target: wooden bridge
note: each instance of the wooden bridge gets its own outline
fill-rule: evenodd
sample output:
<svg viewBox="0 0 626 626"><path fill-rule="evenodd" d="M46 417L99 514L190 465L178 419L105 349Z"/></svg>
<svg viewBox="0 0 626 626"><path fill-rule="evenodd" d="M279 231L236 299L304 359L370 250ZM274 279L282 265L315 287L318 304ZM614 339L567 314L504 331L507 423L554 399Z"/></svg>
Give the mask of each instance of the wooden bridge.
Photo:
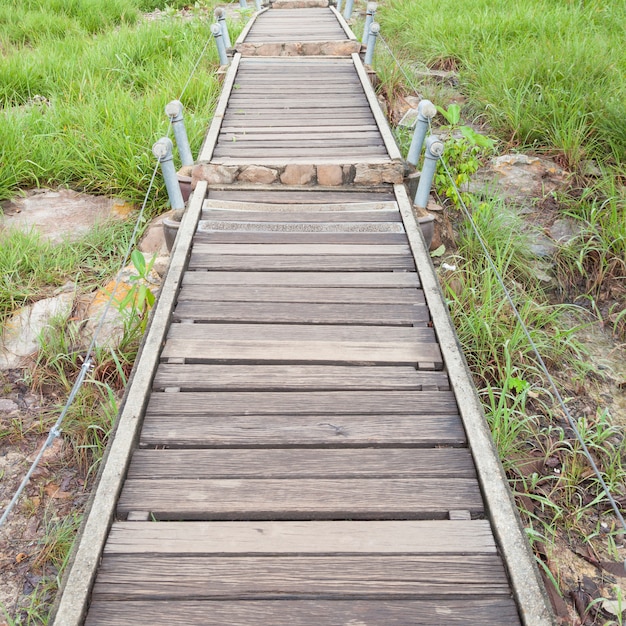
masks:
<svg viewBox="0 0 626 626"><path fill-rule="evenodd" d="M211 127L194 170L195 189L182 222L164 285L127 394L56 614L56 626L150 624L329 626L333 625L488 624L541 626L552 622L533 562L402 181L405 167L377 103L359 55L360 44L334 8L274 8L256 15L240 38Z"/></svg>

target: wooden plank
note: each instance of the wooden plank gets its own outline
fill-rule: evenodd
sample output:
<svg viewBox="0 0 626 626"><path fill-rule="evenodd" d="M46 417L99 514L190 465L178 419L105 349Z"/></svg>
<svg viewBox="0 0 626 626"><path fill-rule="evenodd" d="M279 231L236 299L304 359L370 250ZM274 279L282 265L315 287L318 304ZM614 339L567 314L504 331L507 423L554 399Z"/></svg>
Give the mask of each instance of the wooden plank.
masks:
<svg viewBox="0 0 626 626"><path fill-rule="evenodd" d="M220 135L220 141L235 141L240 143L255 142L293 141L328 140L332 139L337 140L375 140L380 138L380 133L371 131L365 132L361 131L331 132L305 132L298 131L289 133L279 132L281 133L273 132L268 133L254 132L222 132Z"/></svg>
<svg viewBox="0 0 626 626"><path fill-rule="evenodd" d="M397 288L419 288L419 282L416 272L347 272L343 273L321 272L317 273L311 272L228 272L214 271L208 272L194 271L185 273L183 280L183 285L202 285L206 286L223 285L243 285L255 287L264 286L296 286L307 284L312 287L328 287Z"/></svg>
<svg viewBox="0 0 626 626"><path fill-rule="evenodd" d="M245 26L241 32L238 38L235 42L235 46L245 40L250 31L256 23L259 18L269 9L269 7L254 14Z"/></svg>
<svg viewBox="0 0 626 626"><path fill-rule="evenodd" d="M209 253L223 255L251 255L255 256L268 255L285 256L308 255L312 256L317 255L344 255L351 256L355 255L388 256L402 256L409 253L409 245L386 245L374 246L364 245L314 244L309 245L299 244L215 244L207 245L200 243L194 242L194 251L198 253Z"/></svg>
<svg viewBox="0 0 626 626"><path fill-rule="evenodd" d="M246 523L200 522L192 524L181 522L114 522L104 551L105 555L117 554L227 555L334 555L381 554L394 555L496 554L496 545L487 520L457 521L405 521L265 522Z"/></svg>
<svg viewBox="0 0 626 626"><path fill-rule="evenodd" d="M225 244L229 243L268 244L298 243L307 244L368 244L372 245L393 244L399 244L406 241L405 233L395 232L310 232L276 231L206 230L198 230L195 241L202 244Z"/></svg>
<svg viewBox="0 0 626 626"><path fill-rule="evenodd" d="M496 555L452 556L397 556L303 557L294 556L276 557L171 557L160 555L110 555L103 560L93 594L96 599L120 600L141 599L244 599L255 600L285 598L290 599L315 599L319 596L329 599L363 598L382 599L416 597L448 596L472 598L484 596L509 595L510 590L502 564Z"/></svg>
<svg viewBox="0 0 626 626"><path fill-rule="evenodd" d="M470 452L463 448L401 449L380 449L255 449L163 450L141 449L135 451L128 473L128 479L167 479L174 476L178 479L253 478L344 478L475 478L475 472Z"/></svg>
<svg viewBox="0 0 626 626"><path fill-rule="evenodd" d="M347 161L350 160L350 156L329 156L321 155L319 156L303 156L301 157L291 156L260 158L261 157L250 158L246 156L230 156L216 157L210 162L217 165L235 165L239 166L254 165L258 165L281 168L291 164L324 165L338 165L345 166ZM361 164L380 165L384 168L394 164L383 156L375 157L370 156L360 158L356 161Z"/></svg>
<svg viewBox="0 0 626 626"><path fill-rule="evenodd" d="M421 390L425 387L446 390L450 387L445 372L419 371L411 367L371 367L312 365L230 365L227 369L220 365L194 364L161 363L154 381L154 389L161 390L172 385L177 386L183 391L216 391L239 390L293 391L310 389L325 390Z"/></svg>
<svg viewBox="0 0 626 626"><path fill-rule="evenodd" d="M395 209L338 211L316 210L307 211L303 210L285 210L279 211L251 210L221 209L210 208L203 210L202 220L253 222L298 223L321 223L344 222L352 223L387 222L400 223L401 219L399 212Z"/></svg>
<svg viewBox="0 0 626 626"><path fill-rule="evenodd" d="M303 447L327 446L336 447L385 447L406 446L421 447L465 445L465 436L459 417L455 415L414 415L410 416L394 415L344 415L340 417L296 415L274 416L269 421L267 415L238 417L232 416L206 418L201 416L178 415L174 413L164 416L150 415L146 417L141 435L141 446L161 446L193 448L206 447Z"/></svg>
<svg viewBox="0 0 626 626"><path fill-rule="evenodd" d="M190 626L248 626L258 622L261 615L264 622L277 626L337 626L341 624L365 626L432 626L436 624L450 626L517 626L520 622L514 601L506 597L463 599L381 600L342 600L220 601L173 601L169 602L131 601L116 602L94 601L85 625L128 626L139 623L147 623L153 626L169 626L180 623Z"/></svg>
<svg viewBox="0 0 626 626"><path fill-rule="evenodd" d="M364 155L368 157L378 156L383 157L387 155L386 148L379 146L356 147L352 146L332 147L311 146L287 147L280 148L276 147L268 147L264 149L260 147L240 146L233 144L222 145L218 144L211 162L216 163L229 160L233 163L239 159L251 160L261 158L267 163L272 159L287 159L293 156L303 163L315 163L317 157L329 159L335 159L339 157L348 158L353 157L355 161L361 163ZM307 157L301 157L304 148Z"/></svg>
<svg viewBox="0 0 626 626"><path fill-rule="evenodd" d="M261 143L253 141L236 141L221 136L218 140L219 148L214 155L219 157L222 152L232 154L232 148L237 148L237 152L246 154L262 150L263 145L267 148L266 156L282 153L286 150L297 150L301 152L304 146L308 149L317 148L325 148L327 153L339 151L334 149L372 148L372 153L374 148L384 148L382 138L374 139L365 138L341 139L314 139L302 140L298 139L288 140L275 139L265 141ZM378 149L377 153L382 152Z"/></svg>
<svg viewBox="0 0 626 626"><path fill-rule="evenodd" d="M236 188L220 188L216 186L212 186L208 193L208 199L213 200L225 200L261 203L293 203L326 204L336 202L346 203L351 202L383 202L394 201L395 197L387 190L383 191L377 190L356 191L351 188L322 189L318 188L307 189L297 188L263 186L257 185L254 189Z"/></svg>
<svg viewBox="0 0 626 626"><path fill-rule="evenodd" d="M457 478L449 479L422 479L414 478L392 479L317 479L190 479L126 480L118 502L117 512L122 518L131 510L149 511L157 520L301 520L324 519L328 520L403 519L446 519L450 508L466 509L477 515L484 511L477 480Z"/></svg>
<svg viewBox="0 0 626 626"><path fill-rule="evenodd" d="M194 343L206 340L225 340L277 342L312 341L368 343L374 344L423 344L428 343L436 345L436 339L433 329L428 327L406 327L339 325L269 324L217 323L213 324L171 324L167 341L184 339Z"/></svg>
<svg viewBox="0 0 626 626"><path fill-rule="evenodd" d="M369 135L378 136L380 134L375 124L353 125L335 125L329 124L323 125L319 124L312 128L304 129L301 124L294 125L285 130L285 127L279 126L270 127L261 129L257 126L253 126L247 127L244 123L237 126L230 126L225 123L221 129L221 133L231 133L238 137L262 133L266 136L280 134L290 135L307 134L314 136L323 136L327 134L331 135L335 133L350 135L358 133L364 133Z"/></svg>
<svg viewBox="0 0 626 626"><path fill-rule="evenodd" d="M404 326L427 323L430 319L428 308L424 305L339 304L267 303L240 303L181 301L177 306L173 316L174 320L192 319L203 322L248 322L320 324L391 325ZM325 266L331 269L363 269L366 261L346 256L347 262L341 262L342 257L305 257L282 263L275 262L282 257L215 257L215 255L192 255L191 265L221 269L252 269L256 266L260 269L305 269L314 265ZM405 264L394 262L387 263L382 256L383 262L377 263L370 262L370 267L377 269L388 267L407 267L412 260L408 258Z"/></svg>
<svg viewBox="0 0 626 626"><path fill-rule="evenodd" d="M254 287L214 286L211 290L207 290L204 286L191 285L183 287L178 298L179 302L184 300L260 302L303 302L326 303L359 303L390 304L394 303L411 304L425 304L423 293L416 289L393 289L337 288L289 287Z"/></svg>
<svg viewBox="0 0 626 626"><path fill-rule="evenodd" d="M311 391L286 393L274 392L194 392L173 394L153 392L149 398L146 415L161 415L234 416L253 414L257 416L266 415L324 415L336 417L346 415L448 415L456 413L457 409L455 398L451 392L397 391L370 392L366 391Z"/></svg>
<svg viewBox="0 0 626 626"><path fill-rule="evenodd" d="M323 199L325 195L336 200L323 203L317 202L306 203L292 201L286 202L257 202L208 198L204 203L203 209L216 209L223 210L228 209L263 212L285 212L289 213L308 212L332 212L385 210L398 211L396 202L364 202L352 199L352 192L343 193L339 190L338 194L331 191L324 191L320 192L310 191L304 193L306 198L306 193L316 194L318 200ZM287 192L282 192L276 191L278 200ZM271 197L273 192L268 192ZM344 201L337 200L343 198Z"/></svg>

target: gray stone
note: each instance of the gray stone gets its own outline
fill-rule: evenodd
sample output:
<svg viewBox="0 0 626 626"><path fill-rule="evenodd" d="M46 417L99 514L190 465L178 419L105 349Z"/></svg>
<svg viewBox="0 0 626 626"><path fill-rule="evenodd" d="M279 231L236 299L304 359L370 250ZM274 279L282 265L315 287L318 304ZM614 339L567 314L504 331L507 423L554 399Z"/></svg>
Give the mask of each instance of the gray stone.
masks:
<svg viewBox="0 0 626 626"><path fill-rule="evenodd" d="M31 305L18 310L5 324L0 341L0 369L11 369L20 367L23 363L24 359L33 355L37 352L40 346L39 340L42 334L50 327L52 320L62 318L67 318L71 312L74 299L74 293L63 293L52 298L39 301Z"/></svg>
<svg viewBox="0 0 626 626"><path fill-rule="evenodd" d="M560 244L566 244L573 240L580 234L582 227L580 223L570 218L566 218L562 219L556 220L549 230L550 237Z"/></svg>
<svg viewBox="0 0 626 626"><path fill-rule="evenodd" d="M237 166L225 166L224 165L206 164L201 164L195 165L192 171L192 187L193 189L199 180L204 180L211 184L232 184L236 179L239 169Z"/></svg>
<svg viewBox="0 0 626 626"><path fill-rule="evenodd" d="M252 165L243 169L238 178L240 181L253 183L268 184L274 183L278 179L278 174L277 170L271 168L260 166Z"/></svg>
<svg viewBox="0 0 626 626"><path fill-rule="evenodd" d="M9 414L18 411L18 406L13 400L4 398L0 398L0 413L4 413Z"/></svg>
<svg viewBox="0 0 626 626"><path fill-rule="evenodd" d="M530 252L539 257L551 257L557 249L556 243L551 239L542 233L538 233L534 238L534 239L529 245Z"/></svg>

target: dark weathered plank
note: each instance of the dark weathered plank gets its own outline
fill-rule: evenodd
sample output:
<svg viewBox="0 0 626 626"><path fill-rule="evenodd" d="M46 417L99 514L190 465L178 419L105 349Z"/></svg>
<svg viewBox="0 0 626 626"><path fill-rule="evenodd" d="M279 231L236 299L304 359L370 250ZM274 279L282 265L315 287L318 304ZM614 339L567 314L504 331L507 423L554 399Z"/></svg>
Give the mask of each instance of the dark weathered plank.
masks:
<svg viewBox="0 0 626 626"><path fill-rule="evenodd" d="M425 304L423 292L417 289L400 289L334 288L294 287L255 287L215 286L208 290L203 285L187 285L181 290L178 300L199 300L255 302L295 302L383 304Z"/></svg>
<svg viewBox="0 0 626 626"><path fill-rule="evenodd" d="M210 253L224 255L252 255L257 256L268 255L285 256L342 255L356 256L360 255L383 256L404 256L410 253L408 245L386 245L372 246L368 245L314 244L307 245L303 244L205 244L194 241L194 251L199 254L204 253Z"/></svg>
<svg viewBox="0 0 626 626"><path fill-rule="evenodd" d="M321 324L409 325L429 322L429 313L427 307L423 305L338 304L296 303L239 303L183 301L178 303L173 319L178 320L190 319L207 322L257 322L280 323ZM230 256L212 260L214 255L195 255L191 261L194 266L232 269L237 267L248 270L254 268L256 259L258 269L291 269L306 269L306 261L317 262L318 267L323 264L311 257L289 260L293 257L258 257L250 256L242 257ZM349 262L355 260L350 257L339 257L346 260L344 264L338 260L326 265L329 269L363 269L363 263L355 263L353 267ZM386 266L385 262L369 265L374 269ZM395 263L389 263L393 266L403 266L397 261L398 257L394 257ZM270 262L278 258L284 259L284 263ZM387 257L379 257L383 262Z"/></svg>
<svg viewBox="0 0 626 626"><path fill-rule="evenodd" d="M248 626L257 622L261 616L264 623L278 626L334 626L355 624L361 626L436 626L515 626L520 624L514 601L508 597L472 599L435 599L386 601L324 600L296 601L192 601L168 602L132 601L118 602L95 601L92 605L85 626L99 626L105 623L109 626L133 626L138 623L147 623L153 626L170 626L177 623L183 623L187 626Z"/></svg>
<svg viewBox="0 0 626 626"><path fill-rule="evenodd" d="M399 288L420 287L419 278L415 272L350 272L342 273L322 272L318 273L310 272L266 272L256 271L252 272L193 271L184 273L183 285L205 285L209 288L214 285L285 286L298 286L304 284L314 287L326 287Z"/></svg>
<svg viewBox="0 0 626 626"><path fill-rule="evenodd" d="M456 477L469 478L476 477L470 452L466 448L396 449L381 449L274 449L270 450L246 449L173 450L141 449L135 451L128 473L128 479L207 478L362 478L366 477L387 478L452 478Z"/></svg>
<svg viewBox="0 0 626 626"><path fill-rule="evenodd" d="M169 387L179 388L183 391L272 390L278 391L315 390L411 390L433 389L444 390L449 389L449 382L446 374L442 372L416 370L412 367L369 367L314 365L230 365L226 368L222 365L192 364L161 364L155 376L154 388L160 390Z"/></svg>
<svg viewBox="0 0 626 626"><path fill-rule="evenodd" d="M389 519L445 519L450 510L463 509L479 515L484 510L477 480L460 478L343 479L318 479L192 479L126 480L118 502L118 514L122 516L131 511L149 511L156 519L171 520L230 520Z"/></svg>
<svg viewBox="0 0 626 626"><path fill-rule="evenodd" d="M388 190L382 191L355 191L349 188L325 189L287 189L262 187L254 190L242 188L223 189L210 187L207 197L211 200L225 200L245 202L252 202L256 204L269 203L287 204L298 203L317 204L375 202L394 202L395 198L392 191Z"/></svg>
<svg viewBox="0 0 626 626"><path fill-rule="evenodd" d="M344 415L340 416L316 415L284 415L272 416L270 420L267 415L227 416L217 416L179 415L175 412L168 415L147 415L141 434L141 444L145 446L159 446L199 448L204 447L288 447L292 446L373 447L411 446L418 447L447 446L464 446L467 440L459 415Z"/></svg>
<svg viewBox="0 0 626 626"><path fill-rule="evenodd" d="M395 244L403 243L406 239L405 234L400 232L308 232L281 230L265 230L247 231L237 230L233 228L233 230L202 230L197 233L195 241L200 244L218 244L235 243L258 244L283 244L288 243L293 244L297 243L306 244L368 244L372 245Z"/></svg>
<svg viewBox="0 0 626 626"><path fill-rule="evenodd" d="M158 415L239 416L248 414L261 415L298 415L337 416L358 414L363 415L446 415L455 413L457 408L456 401L452 392L401 391L365 392L340 391L283 392L224 392L152 393L146 411L146 415Z"/></svg>
<svg viewBox="0 0 626 626"><path fill-rule="evenodd" d="M246 523L200 522L191 524L182 522L114 522L103 553L107 554L240 555L265 555L404 554L436 555L453 554L495 554L496 545L487 520L456 521L442 520L405 521L265 522Z"/></svg>
<svg viewBox="0 0 626 626"><path fill-rule="evenodd" d="M233 558L181 557L130 555L110 555L103 560L93 594L97 600L162 599L246 599L255 600L285 598L314 599L319 596L331 599L361 598L380 599L441 596L468 597L510 595L510 589L500 559L494 555L420 557L416 556L286 557L247 557Z"/></svg>

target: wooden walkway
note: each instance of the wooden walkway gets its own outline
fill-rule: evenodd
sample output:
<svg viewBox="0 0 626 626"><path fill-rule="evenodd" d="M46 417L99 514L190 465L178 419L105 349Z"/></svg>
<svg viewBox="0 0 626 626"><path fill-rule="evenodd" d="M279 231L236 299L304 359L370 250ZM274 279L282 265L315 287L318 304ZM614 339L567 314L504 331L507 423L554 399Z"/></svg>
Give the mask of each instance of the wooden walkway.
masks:
<svg viewBox="0 0 626 626"><path fill-rule="evenodd" d="M380 174L374 186L355 181L358 166L395 164L379 119L356 68L359 60L352 57L325 59L240 58L227 77L225 106L218 112L193 175L198 184L185 215L155 314L135 371L57 614L56 626L149 624L310 626L439 624L540 625L552 623L483 420L403 185L386 183ZM280 183L293 159L316 170L304 186ZM277 171L273 183L243 184L250 164ZM232 164L236 184L208 183L202 176ZM340 166L342 179L334 185L315 185L327 164ZM263 14L247 36L265 38L276 8ZM338 36L336 13L316 8L329 37Z"/></svg>

